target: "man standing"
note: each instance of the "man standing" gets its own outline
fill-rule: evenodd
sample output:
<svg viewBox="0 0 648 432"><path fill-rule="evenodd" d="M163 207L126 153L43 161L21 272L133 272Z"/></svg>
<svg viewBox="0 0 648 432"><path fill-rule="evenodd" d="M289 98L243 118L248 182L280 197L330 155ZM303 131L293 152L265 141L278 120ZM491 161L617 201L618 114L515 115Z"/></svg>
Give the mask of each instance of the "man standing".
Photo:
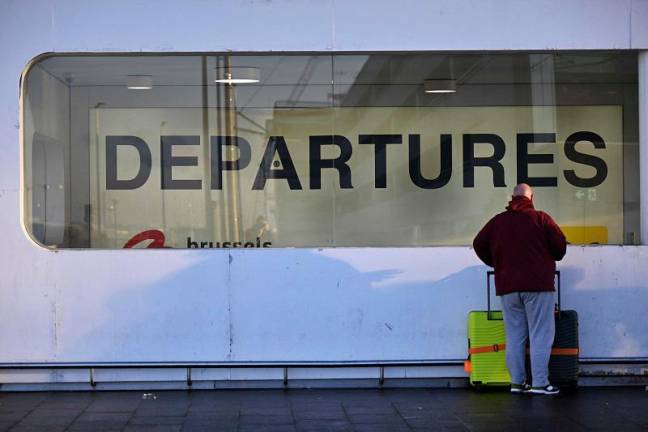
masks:
<svg viewBox="0 0 648 432"><path fill-rule="evenodd" d="M555 332L554 311L554 287L555 261L561 260L566 252L566 239L558 226L548 214L534 209L533 202L533 189L523 182L514 188L512 199L504 212L493 217L482 229L474 239L473 246L477 255L485 264L494 268L497 295L501 296L506 337L506 360L511 378L511 393L558 394L560 390L548 382L548 365ZM526 383L525 359L526 343L530 337L532 388Z"/></svg>

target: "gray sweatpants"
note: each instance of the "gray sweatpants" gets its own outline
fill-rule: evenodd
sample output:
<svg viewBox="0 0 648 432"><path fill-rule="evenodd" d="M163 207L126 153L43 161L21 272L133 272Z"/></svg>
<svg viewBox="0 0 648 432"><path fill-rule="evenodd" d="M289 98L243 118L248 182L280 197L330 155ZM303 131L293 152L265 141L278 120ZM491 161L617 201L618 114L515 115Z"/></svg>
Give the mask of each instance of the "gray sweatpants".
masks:
<svg viewBox="0 0 648 432"><path fill-rule="evenodd" d="M516 292L501 296L506 336L506 360L512 383L519 384L526 382L525 358L526 342L530 337L530 353L532 377L532 386L537 387L543 387L549 384L548 379L548 365L555 333L554 310L554 292Z"/></svg>

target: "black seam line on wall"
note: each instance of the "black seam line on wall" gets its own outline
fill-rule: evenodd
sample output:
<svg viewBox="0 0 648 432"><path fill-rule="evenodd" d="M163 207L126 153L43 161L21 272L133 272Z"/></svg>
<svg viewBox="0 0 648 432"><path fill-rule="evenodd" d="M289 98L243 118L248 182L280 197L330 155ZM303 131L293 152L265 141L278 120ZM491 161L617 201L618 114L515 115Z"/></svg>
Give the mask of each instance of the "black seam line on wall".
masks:
<svg viewBox="0 0 648 432"><path fill-rule="evenodd" d="M68 194L67 201L68 203L66 211L67 211L66 220L72 226L72 174L73 167L72 162L72 124L73 126L72 117L72 87L68 85L67 87L68 99L68 141L67 145L68 149L68 157L67 178L66 193ZM70 230L65 230L68 231L66 236L64 232L63 242L69 246L71 242L70 237Z"/></svg>
<svg viewBox="0 0 648 432"><path fill-rule="evenodd" d="M88 207L87 212L84 212L84 219L87 213L87 239L84 243L90 250L92 247L92 242L93 204L92 200L93 186L97 185L97 198L95 204L97 215L95 222L100 227L101 214L102 209L99 191L100 189L100 174L99 163L100 146L98 137L99 131L95 130L94 137L90 137L91 127L91 111L92 107L89 105L90 97L87 92L83 99L83 103L87 108L85 112L88 142L87 149L88 176L87 177L87 187ZM91 160L91 144L92 138L96 138L95 148L96 160ZM96 171L96 178L94 184L91 177L92 167L93 163ZM101 101L95 103L95 111ZM98 115L95 113L94 118Z"/></svg>
<svg viewBox="0 0 648 432"><path fill-rule="evenodd" d="M203 85L201 93L202 103L201 111L202 115L202 135L205 140L209 141L209 132L210 128L209 115L209 86ZM205 219L208 232L214 233L214 218L210 215L211 199L210 189L204 187L205 211ZM208 80L207 75L207 58L203 55L201 58L201 70L202 82L206 84ZM203 152L204 160L207 161L211 159L210 145L204 145L202 150ZM209 168L209 163L204 163L202 168L204 177L206 182L210 177L208 170Z"/></svg>
<svg viewBox="0 0 648 432"><path fill-rule="evenodd" d="M227 291L227 297L228 309L227 313L228 319L228 358L231 362L232 357L233 337L232 307L231 306L232 297L231 282L231 269L233 258L232 253L230 249L228 249L228 256L227 279L226 283Z"/></svg>
<svg viewBox="0 0 648 432"><path fill-rule="evenodd" d="M626 177L631 169L631 167L626 165L626 145L622 145L621 148L621 192L621 212L622 238L621 240L623 244L629 244L631 243L626 243L627 231L626 217L628 217L630 212L626 211L626 206L628 205L628 201L626 201ZM625 143L626 133L626 121L625 116L626 112L625 107L626 98L624 96L623 102L620 106L621 112L621 143ZM640 126L637 122L637 128ZM631 244L634 244L634 238L633 240ZM629 125L628 129L630 129Z"/></svg>
<svg viewBox="0 0 648 432"><path fill-rule="evenodd" d="M472 245L466 244L442 244L412 245L357 245L353 246L347 245L310 245L288 246L276 246L264 248L256 248L258 253L283 250L303 251L343 249L344 250L368 250L405 249L419 249L462 248L472 250ZM96 253L109 251L111 252L120 251L120 253L149 253L154 254L175 253L193 251L192 253L220 253L234 248L169 248L161 249L137 248L119 248L97 247L61 248L53 246L41 246L44 250L57 253ZM617 248L621 247L630 248L646 248L646 245L634 245L619 243L611 243L607 244L568 244L567 248ZM236 248L235 249L241 251L253 248ZM499 191L507 189L502 187L498 187Z"/></svg>
<svg viewBox="0 0 648 432"><path fill-rule="evenodd" d="M561 81L557 82L488 82L458 83L462 86L500 86L523 85L553 84L558 85L593 85L608 86L619 85L623 86L630 85L637 85L638 81L613 81L599 82L595 81L591 82L579 81ZM334 85L339 86L347 85L356 87L397 86L422 87L423 83L417 82L363 83L352 82L336 82ZM274 87L330 87L332 83L311 83L305 84L283 83L264 83L260 84L245 84L245 87L253 88ZM206 85L200 84L184 84L155 84L155 87L216 87L220 85L215 83ZM68 87L81 88L106 87L111 87L124 88L124 84L81 84ZM47 73L60 81L61 80L49 72Z"/></svg>
<svg viewBox="0 0 648 432"><path fill-rule="evenodd" d="M464 359L451 359L435 361L398 361L376 362L354 361L332 362L320 362L316 361L310 362L124 362L54 363L0 363L0 369L81 369L85 368L104 369L117 369L122 368L126 369L143 368L261 368L332 368L377 367L418 367L441 366L463 366Z"/></svg>
<svg viewBox="0 0 648 432"><path fill-rule="evenodd" d="M584 365L590 364L594 365L599 364L606 365L604 364L617 365L621 365L644 364L648 364L648 358L644 357L625 357L623 358L579 358L579 363Z"/></svg>
<svg viewBox="0 0 648 432"><path fill-rule="evenodd" d="M503 49L497 50L427 50L345 51L332 50L284 51L157 51L123 51L107 52L103 51L69 52L62 52L50 51L39 54L30 59L29 63L36 63L51 58L74 57L198 57L203 56L214 57L226 55L244 57L256 56L261 57L275 57L279 56L294 57L300 57L317 55L324 56L385 55L399 56L416 55L431 55L460 56L473 55L477 56L492 55L500 55L504 56L538 54L571 55L588 54L608 54L611 58L629 53L638 53L642 49L634 48L607 49L595 48L583 48L579 49L551 49L507 50Z"/></svg>
<svg viewBox="0 0 648 432"><path fill-rule="evenodd" d="M519 105L512 105L507 103L500 105L400 105L396 106L390 105L361 105L309 106L283 107L279 108L268 106L248 106L244 109L259 109L281 111L290 111L304 108L317 109L344 108L478 108L509 107L514 108L527 107L531 108L542 107L558 108L563 107L614 107L623 106L623 103L595 104L572 104L550 105L531 105L527 104ZM100 107L99 109L105 110L124 109L138 110L139 109L191 109L202 108L202 105L195 105L191 106L119 106L114 106ZM214 106L208 108L221 108L224 106Z"/></svg>
<svg viewBox="0 0 648 432"><path fill-rule="evenodd" d="M0 363L0 369L81 369L85 368L108 369L161 368L284 368L346 368L369 367L423 367L446 366L463 366L465 359L448 359L442 360L380 361L356 361L322 362L318 361L306 362L265 362L261 361L243 362L88 362L78 363L74 362L30 363ZM617 365L648 364L648 357L640 358L579 358L579 364L600 364Z"/></svg>
<svg viewBox="0 0 648 432"><path fill-rule="evenodd" d="M628 46L631 50L632 48L632 33L633 13L633 6L634 1L630 0L630 5L628 9L628 15L629 13L628 20Z"/></svg>

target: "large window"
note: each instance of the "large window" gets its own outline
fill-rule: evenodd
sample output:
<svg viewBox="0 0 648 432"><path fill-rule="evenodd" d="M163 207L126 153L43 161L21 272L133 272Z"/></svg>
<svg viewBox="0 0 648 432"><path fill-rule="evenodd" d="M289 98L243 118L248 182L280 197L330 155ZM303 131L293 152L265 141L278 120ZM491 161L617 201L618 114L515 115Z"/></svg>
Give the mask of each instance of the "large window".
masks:
<svg viewBox="0 0 648 432"><path fill-rule="evenodd" d="M23 79L23 210L25 226L38 243L57 248L226 247L409 246L469 245L482 224L505 207L515 184L522 181L536 187L536 207L551 213L573 244L635 244L639 235L637 53L617 52L448 53L121 55L54 55L41 58L29 68Z"/></svg>

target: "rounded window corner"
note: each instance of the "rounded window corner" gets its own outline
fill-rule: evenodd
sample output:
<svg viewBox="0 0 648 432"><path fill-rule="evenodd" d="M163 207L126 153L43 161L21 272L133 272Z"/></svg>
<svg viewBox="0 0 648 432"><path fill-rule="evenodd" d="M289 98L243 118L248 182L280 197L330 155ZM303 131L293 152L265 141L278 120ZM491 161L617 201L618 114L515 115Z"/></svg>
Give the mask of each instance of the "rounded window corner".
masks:
<svg viewBox="0 0 648 432"><path fill-rule="evenodd" d="M44 52L39 54L38 54L27 61L21 72L20 77L20 86L22 90L25 79L34 67L45 60L60 55L60 53L52 52Z"/></svg>
<svg viewBox="0 0 648 432"><path fill-rule="evenodd" d="M27 226L27 222L23 216L21 216L20 225L23 233L27 239L31 244L39 249L50 251L57 251L60 249L55 246L49 246L43 243L34 236L33 231Z"/></svg>

